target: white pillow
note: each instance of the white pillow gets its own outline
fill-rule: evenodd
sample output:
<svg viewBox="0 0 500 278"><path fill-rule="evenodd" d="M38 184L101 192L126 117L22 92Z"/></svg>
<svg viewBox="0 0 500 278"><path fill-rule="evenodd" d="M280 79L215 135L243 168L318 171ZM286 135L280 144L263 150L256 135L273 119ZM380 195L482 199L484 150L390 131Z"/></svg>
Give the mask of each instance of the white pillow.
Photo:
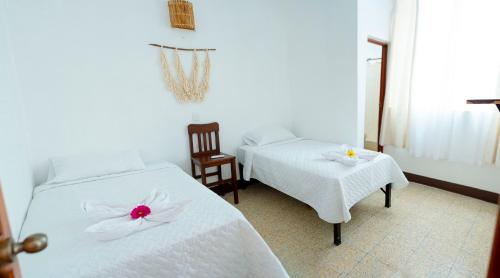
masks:
<svg viewBox="0 0 500 278"><path fill-rule="evenodd" d="M260 146L276 142L298 138L288 130L282 127L278 126L264 126L259 128L258 128L245 133L243 136L243 141L248 145L256 146Z"/></svg>
<svg viewBox="0 0 500 278"><path fill-rule="evenodd" d="M115 152L111 153L94 155L95 154L78 155L61 157L51 158L49 168L49 179L46 183L58 183L85 178L95 177L145 169L145 165L137 151L123 151L121 152Z"/></svg>

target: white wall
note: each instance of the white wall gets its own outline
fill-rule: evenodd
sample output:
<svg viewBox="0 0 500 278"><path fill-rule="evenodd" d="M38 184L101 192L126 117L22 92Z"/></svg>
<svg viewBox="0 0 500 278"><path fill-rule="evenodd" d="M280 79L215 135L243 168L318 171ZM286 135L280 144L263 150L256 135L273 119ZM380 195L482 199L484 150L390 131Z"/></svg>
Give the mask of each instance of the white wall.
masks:
<svg viewBox="0 0 500 278"><path fill-rule="evenodd" d="M357 32L358 38L357 45L358 49L357 64L358 96L357 103L358 111L365 111L366 77L366 59L374 56L374 51L371 45L366 40L371 37L387 41L389 42L391 25L391 18L393 7L393 0L358 0L358 28ZM364 117L359 117L357 124L357 144L362 147L364 134Z"/></svg>
<svg viewBox="0 0 500 278"><path fill-rule="evenodd" d="M481 189L493 192L500 193L500 171L499 167L491 166L481 166L438 160L440 161L422 158L416 158L410 155L407 151L389 146L384 147L384 152L393 156L403 170L411 173L451 182Z"/></svg>
<svg viewBox="0 0 500 278"><path fill-rule="evenodd" d="M2 189L11 226L13 236L17 239L24 217L32 195L32 175L28 160L26 134L23 116L23 108L21 100L18 94L16 76L13 58L10 54L10 46L9 35L5 19L5 0L0 0L0 127L1 131L0 142L0 180L2 184Z"/></svg>
<svg viewBox="0 0 500 278"><path fill-rule="evenodd" d="M333 1L319 0L314 3L294 0L289 2L289 48L289 67L290 90L292 94L293 128L298 135L309 138L363 146L366 72L366 58L373 56L367 42L369 36L388 40L390 31L390 17L392 12L393 0L360 0L356 1L338 0Z"/></svg>
<svg viewBox="0 0 500 278"><path fill-rule="evenodd" d="M357 96L356 62L357 52L356 42L357 38L357 1L335 0L319 0L314 2L293 0L289 2L289 69L290 91L292 95L293 113L293 129L300 136L313 139L325 140L342 143L356 144L356 126L359 115L356 108Z"/></svg>
<svg viewBox="0 0 500 278"><path fill-rule="evenodd" d="M279 12L284 1L231 1L227 0L193 1L197 25L196 32L170 28L166 1L114 0L110 1L8 0L8 18L12 32L17 33L12 42L23 96L25 100L33 166L37 184L46 178L46 161L51 156L119 149L138 148L148 162L166 159L187 168L189 158L186 125L198 117L201 122L218 121L221 126L222 150L233 154L241 142L241 134L248 129L267 123L277 123L291 127L291 107L287 79L287 36L284 14ZM200 104L179 104L165 87L161 72L158 50L147 43L161 43L184 47L212 47L218 50L211 55L212 67L211 88L205 102ZM184 52L186 65L191 56Z"/></svg>

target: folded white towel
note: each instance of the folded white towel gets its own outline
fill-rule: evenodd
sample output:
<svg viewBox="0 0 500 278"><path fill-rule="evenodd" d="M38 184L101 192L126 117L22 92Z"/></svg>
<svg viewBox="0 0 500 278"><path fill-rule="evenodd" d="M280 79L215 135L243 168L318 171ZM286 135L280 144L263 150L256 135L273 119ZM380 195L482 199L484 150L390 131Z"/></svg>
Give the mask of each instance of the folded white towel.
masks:
<svg viewBox="0 0 500 278"><path fill-rule="evenodd" d="M171 222L182 212L184 208L190 201L179 202L171 204L168 194L154 190L150 196L140 202L135 206L99 201L86 201L81 204L84 212L91 220L99 222L87 228L85 232L91 233L95 237L100 240L111 240L116 239L166 223Z"/></svg>
<svg viewBox="0 0 500 278"><path fill-rule="evenodd" d="M380 153L362 149L352 148L346 145L341 145L338 149L322 154L324 158L341 163L348 166L354 166L360 163L370 161L376 158Z"/></svg>

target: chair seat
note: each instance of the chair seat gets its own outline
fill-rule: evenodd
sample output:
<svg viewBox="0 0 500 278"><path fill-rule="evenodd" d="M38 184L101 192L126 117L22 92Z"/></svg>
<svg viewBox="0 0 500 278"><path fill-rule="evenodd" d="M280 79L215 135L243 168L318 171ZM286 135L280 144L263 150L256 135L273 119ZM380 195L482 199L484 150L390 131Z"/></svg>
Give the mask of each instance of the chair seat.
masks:
<svg viewBox="0 0 500 278"><path fill-rule="evenodd" d="M231 163L235 158L235 156L229 155L224 153L220 153L220 155L224 155L224 157L218 158L213 158L212 160L211 156L215 154L202 154L192 157L192 160L194 164L198 166L209 167L217 166Z"/></svg>

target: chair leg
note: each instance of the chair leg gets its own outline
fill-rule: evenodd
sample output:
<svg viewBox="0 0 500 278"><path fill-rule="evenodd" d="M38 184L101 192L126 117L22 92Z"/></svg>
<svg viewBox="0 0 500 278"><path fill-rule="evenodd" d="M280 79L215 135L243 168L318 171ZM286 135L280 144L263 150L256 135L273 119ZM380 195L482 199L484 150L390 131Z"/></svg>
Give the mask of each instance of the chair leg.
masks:
<svg viewBox="0 0 500 278"><path fill-rule="evenodd" d="M196 176L196 169L195 165L191 160L191 164L192 176L194 179Z"/></svg>
<svg viewBox="0 0 500 278"><path fill-rule="evenodd" d="M206 174L205 167L201 166L200 168L201 176L202 184L206 186L207 185Z"/></svg>
<svg viewBox="0 0 500 278"><path fill-rule="evenodd" d="M222 181L222 168L219 164L219 166L217 166L217 169L218 181Z"/></svg>
<svg viewBox="0 0 500 278"><path fill-rule="evenodd" d="M237 182L236 171L236 164L234 159L231 163L231 176L233 189L234 199L234 203L237 204L239 203L238 192Z"/></svg>

